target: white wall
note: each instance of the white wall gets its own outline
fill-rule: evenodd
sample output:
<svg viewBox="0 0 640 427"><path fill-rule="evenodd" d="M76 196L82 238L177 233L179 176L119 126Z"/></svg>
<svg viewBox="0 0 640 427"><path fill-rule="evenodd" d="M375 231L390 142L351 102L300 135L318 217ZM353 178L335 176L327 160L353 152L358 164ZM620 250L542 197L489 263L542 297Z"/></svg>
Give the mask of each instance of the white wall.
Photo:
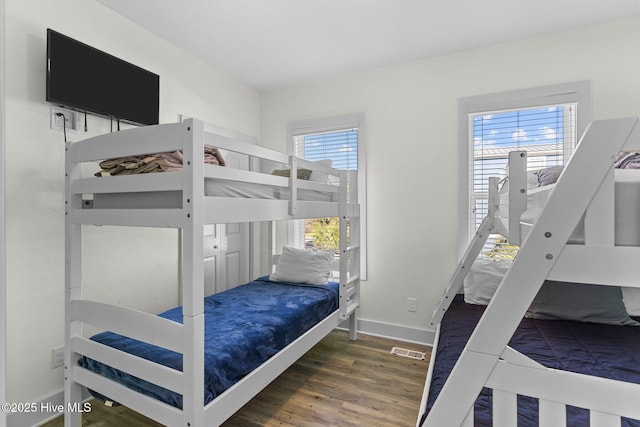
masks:
<svg viewBox="0 0 640 427"><path fill-rule="evenodd" d="M640 17L496 45L352 75L326 81L262 93L262 144L285 151L286 131L288 121L356 112L365 112L367 141L368 207L368 279L362 286L361 318L376 323L396 325L424 330L454 268L458 251L458 169L458 99L462 97L582 80L592 80L593 119L640 115L640 55ZM406 306L407 297L418 298L418 313L408 313Z"/></svg>
<svg viewBox="0 0 640 427"><path fill-rule="evenodd" d="M259 92L208 66L92 0L6 0L6 177L7 231L8 402L33 402L58 392L63 388L62 369L50 369L50 350L64 343L63 307L64 297L64 142L62 132L49 130L50 107L45 101L45 72L46 28L51 28L152 71L160 75L160 122L176 122L180 113L255 136L260 135ZM152 230L131 228L89 227L85 233L87 297L138 307L153 312L177 304L177 234L175 230ZM89 133L67 134L72 141L109 131L109 120L89 116ZM137 280L146 276L148 286L138 286Z"/></svg>

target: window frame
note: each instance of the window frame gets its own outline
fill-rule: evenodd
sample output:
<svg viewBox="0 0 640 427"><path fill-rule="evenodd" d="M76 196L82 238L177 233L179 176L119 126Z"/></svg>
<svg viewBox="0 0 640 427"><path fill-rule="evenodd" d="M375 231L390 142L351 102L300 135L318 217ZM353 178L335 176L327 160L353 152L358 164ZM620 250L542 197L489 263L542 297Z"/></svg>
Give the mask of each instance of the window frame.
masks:
<svg viewBox="0 0 640 427"><path fill-rule="evenodd" d="M288 123L287 128L287 149L289 154L295 154L295 137L312 134L344 130L351 128L358 128L358 156L357 160L358 192L358 199L360 206L360 252L361 256L360 265L360 274L361 280L366 280L367 273L366 262L367 258L366 229L366 173L365 150L366 144L365 133L365 117L364 113L353 113L328 117L301 120ZM290 220L287 229L287 240L288 244L294 244L294 225Z"/></svg>
<svg viewBox="0 0 640 427"><path fill-rule="evenodd" d="M469 193L469 160L470 146L473 142L469 137L469 115L490 111L509 110L531 108L541 106L573 103L577 103L576 120L576 129L578 140L584 132L587 126L591 121L591 94L590 81L579 81L568 83L483 95L460 98L459 103L458 133L459 147L459 180L458 255L462 256L470 240Z"/></svg>

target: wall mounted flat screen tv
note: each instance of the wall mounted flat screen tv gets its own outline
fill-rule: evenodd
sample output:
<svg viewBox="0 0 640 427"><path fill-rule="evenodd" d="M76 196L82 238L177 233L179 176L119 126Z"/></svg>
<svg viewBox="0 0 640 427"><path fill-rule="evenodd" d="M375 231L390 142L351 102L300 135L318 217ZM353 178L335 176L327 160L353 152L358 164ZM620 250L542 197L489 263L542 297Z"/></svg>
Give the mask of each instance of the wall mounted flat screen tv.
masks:
<svg viewBox="0 0 640 427"><path fill-rule="evenodd" d="M151 72L52 30L47 29L47 56L46 101L56 105L79 111L119 120L138 125L159 124L159 76Z"/></svg>

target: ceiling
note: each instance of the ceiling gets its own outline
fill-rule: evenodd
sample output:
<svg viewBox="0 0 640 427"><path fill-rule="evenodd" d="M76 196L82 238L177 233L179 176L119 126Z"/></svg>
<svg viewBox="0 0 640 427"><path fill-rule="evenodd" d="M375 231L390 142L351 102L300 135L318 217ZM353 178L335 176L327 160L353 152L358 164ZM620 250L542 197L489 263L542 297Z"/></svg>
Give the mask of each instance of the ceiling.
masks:
<svg viewBox="0 0 640 427"><path fill-rule="evenodd" d="M407 62L491 44L640 14L640 3L635 0L183 0L97 0L103 4L192 54L260 90L268 90L332 77L361 70Z"/></svg>

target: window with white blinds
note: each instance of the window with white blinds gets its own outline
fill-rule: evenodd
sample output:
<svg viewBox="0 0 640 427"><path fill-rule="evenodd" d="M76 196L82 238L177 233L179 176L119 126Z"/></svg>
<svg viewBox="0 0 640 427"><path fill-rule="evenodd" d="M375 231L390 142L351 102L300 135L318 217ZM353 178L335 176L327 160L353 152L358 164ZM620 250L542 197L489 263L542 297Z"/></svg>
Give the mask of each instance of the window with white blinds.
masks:
<svg viewBox="0 0 640 427"><path fill-rule="evenodd" d="M468 115L469 139L469 230L471 235L475 232L488 212L488 178L494 176L506 176L506 169L509 151L522 150L527 151L527 169L531 171L551 166L563 165L570 156L576 144L577 103L569 103L510 110L477 112ZM491 237L485 246L484 256L511 258L515 253L515 248L504 245L504 239L497 235Z"/></svg>
<svg viewBox="0 0 640 427"><path fill-rule="evenodd" d="M366 279L366 178L363 151L363 129L364 117L362 113L321 119L314 119L291 123L288 130L290 145L289 151L297 156L310 161L330 160L333 168L340 170L357 171L358 181L358 200L360 204L360 256L361 279ZM334 250L339 253L339 229L338 218L322 218L299 221L293 221L288 230L289 235L288 242L298 247L315 247Z"/></svg>
<svg viewBox="0 0 640 427"><path fill-rule="evenodd" d="M330 160L333 169L358 171L358 128L353 128L299 135L294 136L294 155L312 161ZM322 218L318 219L308 219L304 221L304 226L296 227L295 238L298 242L302 239L305 247L316 247L322 249L330 249L337 253L339 249L339 227L338 218Z"/></svg>

